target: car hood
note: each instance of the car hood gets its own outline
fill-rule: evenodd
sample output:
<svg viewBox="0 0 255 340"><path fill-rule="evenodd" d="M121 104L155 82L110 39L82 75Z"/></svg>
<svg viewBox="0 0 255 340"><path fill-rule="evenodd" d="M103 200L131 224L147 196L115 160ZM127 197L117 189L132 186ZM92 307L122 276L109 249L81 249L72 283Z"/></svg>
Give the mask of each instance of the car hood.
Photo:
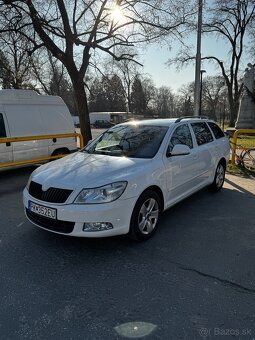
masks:
<svg viewBox="0 0 255 340"><path fill-rule="evenodd" d="M45 188L54 187L69 189L98 187L107 184L118 181L127 180L130 175L136 172L144 171L144 164L152 161L148 159L139 159L93 154L88 154L84 152L78 152L58 160L48 163L35 170L32 176L32 180L43 185Z"/></svg>

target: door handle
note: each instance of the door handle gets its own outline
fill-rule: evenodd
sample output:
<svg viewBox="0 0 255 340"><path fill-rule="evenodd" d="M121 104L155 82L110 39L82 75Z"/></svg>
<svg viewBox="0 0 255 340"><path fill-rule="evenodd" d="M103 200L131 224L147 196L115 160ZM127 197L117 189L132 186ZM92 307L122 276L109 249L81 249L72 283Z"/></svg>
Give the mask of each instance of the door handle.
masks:
<svg viewBox="0 0 255 340"><path fill-rule="evenodd" d="M53 142L56 143L57 141L57 139L55 138L53 138Z"/></svg>
<svg viewBox="0 0 255 340"><path fill-rule="evenodd" d="M196 160L198 159L198 155L193 155L193 159Z"/></svg>
<svg viewBox="0 0 255 340"><path fill-rule="evenodd" d="M11 144L10 142L6 142L6 146L8 147L12 145Z"/></svg>

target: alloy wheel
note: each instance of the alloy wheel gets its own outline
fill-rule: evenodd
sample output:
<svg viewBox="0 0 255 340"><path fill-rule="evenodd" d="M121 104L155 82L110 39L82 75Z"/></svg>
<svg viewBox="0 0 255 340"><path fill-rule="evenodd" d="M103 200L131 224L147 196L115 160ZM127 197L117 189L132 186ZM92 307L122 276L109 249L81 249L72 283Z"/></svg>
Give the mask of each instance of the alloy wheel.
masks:
<svg viewBox="0 0 255 340"><path fill-rule="evenodd" d="M219 164L216 171L216 175L215 182L217 187L219 188L223 185L225 172L224 168L222 164Z"/></svg>
<svg viewBox="0 0 255 340"><path fill-rule="evenodd" d="M159 206L157 201L153 198L148 198L143 204L138 215L138 223L139 229L142 234L147 235L151 233L154 229L157 223L159 215Z"/></svg>

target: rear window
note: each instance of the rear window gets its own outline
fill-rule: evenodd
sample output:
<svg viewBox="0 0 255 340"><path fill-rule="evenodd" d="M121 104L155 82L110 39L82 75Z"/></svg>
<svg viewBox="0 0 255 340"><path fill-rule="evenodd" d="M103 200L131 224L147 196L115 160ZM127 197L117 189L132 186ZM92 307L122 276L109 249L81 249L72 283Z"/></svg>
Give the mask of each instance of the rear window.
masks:
<svg viewBox="0 0 255 340"><path fill-rule="evenodd" d="M191 125L195 135L196 139L198 145L202 145L213 141L213 137L211 133L209 128L205 122L201 122L196 123L192 123Z"/></svg>
<svg viewBox="0 0 255 340"><path fill-rule="evenodd" d="M6 136L6 131L4 121L3 116L0 112L0 138L5 138Z"/></svg>
<svg viewBox="0 0 255 340"><path fill-rule="evenodd" d="M210 127L216 139L218 139L226 136L224 134L223 132L218 125L212 122L208 122L208 124Z"/></svg>

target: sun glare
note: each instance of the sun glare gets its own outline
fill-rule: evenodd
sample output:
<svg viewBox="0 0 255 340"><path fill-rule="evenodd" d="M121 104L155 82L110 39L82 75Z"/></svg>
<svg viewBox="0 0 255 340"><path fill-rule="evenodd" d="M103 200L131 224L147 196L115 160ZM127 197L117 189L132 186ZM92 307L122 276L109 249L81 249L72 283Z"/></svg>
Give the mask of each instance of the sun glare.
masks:
<svg viewBox="0 0 255 340"><path fill-rule="evenodd" d="M124 22L124 16L122 11L120 7L121 6L116 5L111 11L111 18L114 24L119 24L123 22Z"/></svg>

